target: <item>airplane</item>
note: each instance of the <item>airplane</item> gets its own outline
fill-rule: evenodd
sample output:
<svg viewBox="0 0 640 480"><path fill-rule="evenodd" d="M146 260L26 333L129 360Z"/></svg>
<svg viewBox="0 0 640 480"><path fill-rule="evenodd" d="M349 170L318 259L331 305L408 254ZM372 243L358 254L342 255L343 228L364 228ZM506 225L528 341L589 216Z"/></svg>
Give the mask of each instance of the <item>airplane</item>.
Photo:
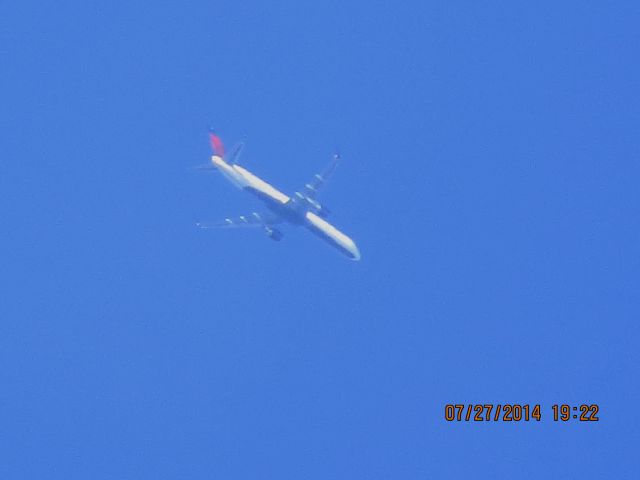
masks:
<svg viewBox="0 0 640 480"><path fill-rule="evenodd" d="M290 197L236 163L244 146L241 142L226 156L222 139L211 130L209 136L213 153L210 164L197 168L207 170L218 170L234 185L252 194L264 203L268 210L264 213L254 212L234 218L227 218L221 222L213 223L198 223L199 228L238 228L247 227L262 228L268 237L277 242L283 238L283 233L274 226L285 222L297 226L303 226L352 260L357 261L361 258L360 251L353 240L326 220L329 213L328 209L319 203L316 198L318 194L336 168L340 158L339 154L334 155L331 162L321 174L317 174L301 191L296 192Z"/></svg>

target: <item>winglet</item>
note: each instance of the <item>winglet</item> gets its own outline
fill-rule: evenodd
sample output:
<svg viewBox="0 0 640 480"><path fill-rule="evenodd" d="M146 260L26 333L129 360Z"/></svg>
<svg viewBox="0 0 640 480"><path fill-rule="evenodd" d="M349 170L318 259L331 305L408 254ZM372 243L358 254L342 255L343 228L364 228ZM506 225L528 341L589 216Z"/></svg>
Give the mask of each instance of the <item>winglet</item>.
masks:
<svg viewBox="0 0 640 480"><path fill-rule="evenodd" d="M209 136L211 147L213 151L214 156L224 157L224 146L222 141L219 136L217 136L215 132L211 129L209 131Z"/></svg>

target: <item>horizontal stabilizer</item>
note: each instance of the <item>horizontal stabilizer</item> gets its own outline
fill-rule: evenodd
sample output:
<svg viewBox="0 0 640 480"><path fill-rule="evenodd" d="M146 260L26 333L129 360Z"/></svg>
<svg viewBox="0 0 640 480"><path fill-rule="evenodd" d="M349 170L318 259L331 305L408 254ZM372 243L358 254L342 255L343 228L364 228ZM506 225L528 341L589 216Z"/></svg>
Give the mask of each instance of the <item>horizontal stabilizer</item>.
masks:
<svg viewBox="0 0 640 480"><path fill-rule="evenodd" d="M205 172L218 170L217 169L212 163L206 163L208 164L203 164L192 167L189 169L196 171L203 171Z"/></svg>
<svg viewBox="0 0 640 480"><path fill-rule="evenodd" d="M243 142L239 142L232 148L230 153L228 154L228 158L225 158L226 162L233 165L237 163L244 148L244 144Z"/></svg>

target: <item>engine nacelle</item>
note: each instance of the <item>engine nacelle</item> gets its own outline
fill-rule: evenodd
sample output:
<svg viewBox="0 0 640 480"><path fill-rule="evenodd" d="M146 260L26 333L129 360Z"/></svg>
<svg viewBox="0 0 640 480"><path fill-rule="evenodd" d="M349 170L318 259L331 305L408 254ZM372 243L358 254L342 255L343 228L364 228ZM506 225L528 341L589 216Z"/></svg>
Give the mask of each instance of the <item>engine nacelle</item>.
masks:
<svg viewBox="0 0 640 480"><path fill-rule="evenodd" d="M323 206L320 206L320 208L316 213L318 216L324 219L328 217L330 213L330 210L327 208Z"/></svg>
<svg viewBox="0 0 640 480"><path fill-rule="evenodd" d="M322 218L325 218L329 216L330 210L316 200L312 198L308 197L306 197L307 202L311 206L312 210L317 215Z"/></svg>
<svg viewBox="0 0 640 480"><path fill-rule="evenodd" d="M265 227L265 232L267 236L271 239L275 241L279 241L283 238L283 234L280 230L273 228L269 227Z"/></svg>

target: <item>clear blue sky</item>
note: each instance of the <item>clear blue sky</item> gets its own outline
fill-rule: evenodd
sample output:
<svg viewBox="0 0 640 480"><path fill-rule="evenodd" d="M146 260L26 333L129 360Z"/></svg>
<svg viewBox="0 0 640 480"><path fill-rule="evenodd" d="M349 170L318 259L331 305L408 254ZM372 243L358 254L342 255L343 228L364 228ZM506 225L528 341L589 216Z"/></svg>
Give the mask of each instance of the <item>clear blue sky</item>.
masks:
<svg viewBox="0 0 640 480"><path fill-rule="evenodd" d="M640 10L637 2L448 2L80 2L1 2L0 7L0 209L2 249L0 315L0 478L207 479L639 478L639 252L640 69L638 65ZM207 126L214 125L228 144L247 136L244 165L289 193L305 183L339 147L344 160L321 199L333 210L333 221L358 242L364 259L352 263L307 232L289 228L280 244L255 231L199 231L194 222L246 213L256 205L217 175L197 175L188 168L208 161ZM443 416L446 403L541 403L543 418L539 423L446 423ZM599 403L600 423L555 423L550 416L552 403Z"/></svg>

